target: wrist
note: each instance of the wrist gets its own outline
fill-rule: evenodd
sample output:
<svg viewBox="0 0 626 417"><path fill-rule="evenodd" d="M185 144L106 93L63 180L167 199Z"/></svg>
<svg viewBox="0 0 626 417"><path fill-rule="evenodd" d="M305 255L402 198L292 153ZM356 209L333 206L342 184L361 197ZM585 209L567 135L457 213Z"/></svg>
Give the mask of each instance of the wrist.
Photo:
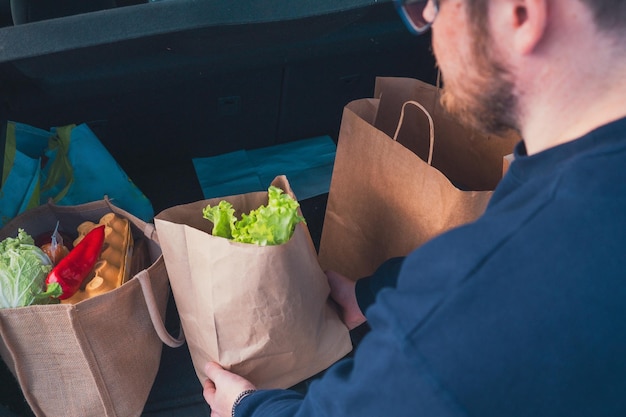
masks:
<svg viewBox="0 0 626 417"><path fill-rule="evenodd" d="M233 404L232 409L231 416L234 417L236 416L236 408L244 398L256 391L255 389L249 389L242 391L236 398Z"/></svg>

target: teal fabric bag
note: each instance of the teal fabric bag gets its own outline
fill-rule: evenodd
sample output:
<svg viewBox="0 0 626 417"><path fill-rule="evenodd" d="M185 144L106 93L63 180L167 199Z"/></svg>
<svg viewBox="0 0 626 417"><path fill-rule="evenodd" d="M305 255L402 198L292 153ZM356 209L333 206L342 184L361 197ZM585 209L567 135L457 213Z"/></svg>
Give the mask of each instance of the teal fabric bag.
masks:
<svg viewBox="0 0 626 417"><path fill-rule="evenodd" d="M152 220L154 212L151 202L135 185L89 127L84 124L59 127L51 130L54 134L46 151L48 162L42 171L42 185L41 192L42 202L52 199L56 203L60 205L75 205L100 200L106 195L115 205L148 222Z"/></svg>
<svg viewBox="0 0 626 417"><path fill-rule="evenodd" d="M96 136L86 124L64 126L45 131L22 123L8 122L6 132L6 142L0 194L0 227L10 219L28 209L51 201L59 205L76 205L101 200L106 196L117 206L147 222L151 221L154 215L153 205L131 180Z"/></svg>
<svg viewBox="0 0 626 417"><path fill-rule="evenodd" d="M0 228L9 220L21 213L40 204L40 189L41 157L48 145L48 140L51 136L50 132L19 123L8 122L6 129L6 143L5 147L3 169L0 188Z"/></svg>
<svg viewBox="0 0 626 417"><path fill-rule="evenodd" d="M330 185L336 150L336 145L328 135L295 141L253 150L242 150L211 157L193 159L194 167L205 199L228 195L244 194L250 192L266 190L276 176L285 175L289 178L290 185L298 199L302 200L328 192Z"/></svg>

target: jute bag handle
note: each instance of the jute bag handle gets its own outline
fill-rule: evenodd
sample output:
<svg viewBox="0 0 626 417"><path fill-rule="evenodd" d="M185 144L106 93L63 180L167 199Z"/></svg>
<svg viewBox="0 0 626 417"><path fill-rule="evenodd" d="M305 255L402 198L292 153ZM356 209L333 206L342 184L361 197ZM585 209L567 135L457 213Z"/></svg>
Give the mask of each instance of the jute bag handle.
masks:
<svg viewBox="0 0 626 417"><path fill-rule="evenodd" d="M402 107L400 116L396 130L393 137L393 141L397 141L398 136L404 120L405 114L405 110L406 106L410 104L415 106L424 112L428 119L429 125L429 148L428 157L427 161L428 165L432 165L432 161L434 146L434 122L432 117L428 111L423 105L416 101L411 100L404 103Z"/></svg>
<svg viewBox="0 0 626 417"><path fill-rule="evenodd" d="M159 312L159 310L150 281L149 272L144 269L138 273L135 277L140 283L144 297L152 323L155 330L162 342L170 347L175 348L180 347L185 341L184 333L181 325L178 338L171 336L166 328Z"/></svg>
<svg viewBox="0 0 626 417"><path fill-rule="evenodd" d="M145 302L154 328L161 341L168 346L174 348L180 347L185 341L183 329L181 325L178 337L174 337L170 335L166 328L163 320L159 312L158 305L156 301L150 280L149 270L145 269L137 273L135 277L140 283ZM144 235L149 239L159 243L158 235L154 224L146 222L127 212L123 212L126 217L131 217L135 225L141 229ZM120 212L121 210L112 204L107 195L104 199L112 211Z"/></svg>

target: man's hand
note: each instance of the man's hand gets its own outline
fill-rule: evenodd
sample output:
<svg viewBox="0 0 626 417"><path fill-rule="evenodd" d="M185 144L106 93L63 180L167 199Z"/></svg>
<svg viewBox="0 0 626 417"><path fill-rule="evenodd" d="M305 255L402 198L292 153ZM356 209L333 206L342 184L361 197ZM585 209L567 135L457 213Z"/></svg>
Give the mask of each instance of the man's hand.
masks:
<svg viewBox="0 0 626 417"><path fill-rule="evenodd" d="M254 385L244 378L224 369L218 364L214 362L210 362L204 367L208 378L204 385L203 395L211 409L211 417L231 417L233 405L237 398L243 391L256 389Z"/></svg>
<svg viewBox="0 0 626 417"><path fill-rule="evenodd" d="M365 322L366 318L361 311L357 301L355 292L356 282L334 271L326 271L326 275L331 289L330 296L340 307L341 318L350 331Z"/></svg>

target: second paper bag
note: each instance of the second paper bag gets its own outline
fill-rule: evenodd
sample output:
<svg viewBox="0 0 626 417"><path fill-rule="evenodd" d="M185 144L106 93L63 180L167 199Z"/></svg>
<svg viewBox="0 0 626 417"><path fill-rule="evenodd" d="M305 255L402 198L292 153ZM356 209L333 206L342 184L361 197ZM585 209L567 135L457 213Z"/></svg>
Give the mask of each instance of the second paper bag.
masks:
<svg viewBox="0 0 626 417"><path fill-rule="evenodd" d="M290 241L280 245L270 246L242 243L211 235L212 223L202 217L202 209L208 205L214 206L224 199L234 206L237 218L267 202L267 192L253 192L239 195L204 200L167 209L157 215L155 221L175 300L196 373L202 384L207 379L203 369L208 361L212 360L252 381L259 388L288 388L320 372L350 352L352 347L348 331L329 301L329 289L326 277L319 265L315 249L306 225L299 222ZM272 184L292 195L286 176L278 176Z"/></svg>
<svg viewBox="0 0 626 417"><path fill-rule="evenodd" d="M375 98L354 100L344 107L320 246L319 260L323 268L337 271L355 280L372 274L381 263L393 257L404 256L431 238L451 228L474 220L483 213L495 187L501 177L503 156L509 154L519 139L515 136L505 137L485 136L462 125L443 109L439 102L439 90L434 86L411 78L380 77L376 79Z"/></svg>

